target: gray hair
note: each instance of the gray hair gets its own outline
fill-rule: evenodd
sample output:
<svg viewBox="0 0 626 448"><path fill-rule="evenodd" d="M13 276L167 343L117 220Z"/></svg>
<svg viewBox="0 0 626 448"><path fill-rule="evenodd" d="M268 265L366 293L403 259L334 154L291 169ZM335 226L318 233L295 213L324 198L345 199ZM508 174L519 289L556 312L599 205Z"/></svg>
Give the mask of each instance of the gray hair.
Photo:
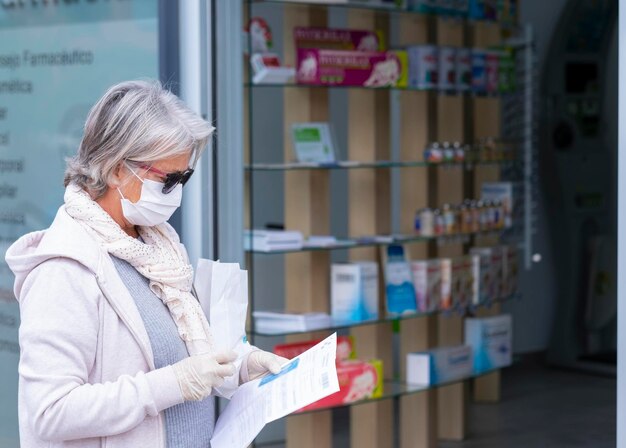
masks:
<svg viewBox="0 0 626 448"><path fill-rule="evenodd" d="M65 186L74 183L88 191L94 199L99 199L107 190L110 179L119 163L138 162L148 163L187 153L193 158L193 165L197 161L214 129L210 124L191 110L177 97L166 89L157 81L128 81L112 86L92 108L86 120L83 137L76 156L68 159L64 182Z"/></svg>

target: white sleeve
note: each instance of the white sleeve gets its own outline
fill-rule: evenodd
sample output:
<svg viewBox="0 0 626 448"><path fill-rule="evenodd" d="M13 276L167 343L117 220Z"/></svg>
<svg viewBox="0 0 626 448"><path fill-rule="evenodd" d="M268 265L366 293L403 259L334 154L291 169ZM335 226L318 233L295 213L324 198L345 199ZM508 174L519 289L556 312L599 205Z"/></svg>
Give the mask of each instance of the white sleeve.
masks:
<svg viewBox="0 0 626 448"><path fill-rule="evenodd" d="M171 366L149 372L136 372L132 375L122 375L116 381L99 384L88 384L88 376L94 365L99 334L99 299L104 300L93 273L73 260L58 258L43 263L32 271L24 285L20 298L21 323L19 333L21 356L19 366L21 403L26 408L21 410L29 416L35 432L43 441L61 441L120 434L138 426L148 415L154 416L164 409L183 402L182 393Z"/></svg>

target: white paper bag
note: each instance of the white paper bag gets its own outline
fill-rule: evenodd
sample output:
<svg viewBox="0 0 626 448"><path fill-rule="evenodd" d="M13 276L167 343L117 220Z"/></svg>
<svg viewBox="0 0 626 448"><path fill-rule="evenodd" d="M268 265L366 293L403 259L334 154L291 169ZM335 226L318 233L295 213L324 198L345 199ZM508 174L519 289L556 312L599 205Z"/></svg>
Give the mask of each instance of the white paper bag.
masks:
<svg viewBox="0 0 626 448"><path fill-rule="evenodd" d="M252 349L246 338L245 326L247 317L248 295L247 271L241 270L238 263L222 263L204 259L199 259L194 284L199 301L208 319L212 334L215 352L233 351L239 355L235 363L238 373L241 367L242 359ZM239 384L239 373L227 378L224 384L215 390L216 394L225 398L230 398L236 390Z"/></svg>

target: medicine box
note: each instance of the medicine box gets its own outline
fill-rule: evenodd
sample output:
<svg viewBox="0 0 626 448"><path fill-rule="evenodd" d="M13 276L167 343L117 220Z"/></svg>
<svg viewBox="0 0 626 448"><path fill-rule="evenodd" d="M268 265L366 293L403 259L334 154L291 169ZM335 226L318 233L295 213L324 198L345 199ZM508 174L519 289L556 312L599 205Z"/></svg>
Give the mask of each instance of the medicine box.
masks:
<svg viewBox="0 0 626 448"><path fill-rule="evenodd" d="M296 48L319 48L339 50L374 51L385 51L385 46L384 35L381 30L376 31L348 29L341 29L314 27L296 27L293 32Z"/></svg>
<svg viewBox="0 0 626 448"><path fill-rule="evenodd" d="M474 360L473 363L475 372L480 372L488 370L507 366L512 363L512 319L510 315L498 315L500 316L481 318L469 318L465 320L465 344L472 347Z"/></svg>
<svg viewBox="0 0 626 448"><path fill-rule="evenodd" d="M440 258L441 268L441 285L440 310L448 310L452 309L452 260L448 258Z"/></svg>
<svg viewBox="0 0 626 448"><path fill-rule="evenodd" d="M514 203L514 199L513 183L509 182L492 182L490 183L483 183L481 189L481 197L485 200L493 201L495 200L502 203L504 216L504 223L506 228L510 228L513 224Z"/></svg>
<svg viewBox="0 0 626 448"><path fill-rule="evenodd" d="M377 398L383 395L383 366L382 361L376 359L368 361L354 360L342 361L337 363L337 374L340 390L337 392L312 404L305 407L300 411L305 411L344 404L371 398Z"/></svg>
<svg viewBox="0 0 626 448"><path fill-rule="evenodd" d="M334 319L341 321L353 322L377 318L379 305L378 266L376 262L360 262L358 263L335 264L331 265L331 314Z"/></svg>
<svg viewBox="0 0 626 448"><path fill-rule="evenodd" d="M469 289L470 293L467 304L475 306L480 305L489 292L486 289L485 284L482 280L481 273L481 269L490 270L490 265L487 260L477 254L468 255L468 258L470 265L469 281L471 281L471 285ZM481 263L487 263L485 264L481 265Z"/></svg>
<svg viewBox="0 0 626 448"><path fill-rule="evenodd" d="M408 384L427 385L435 385L467 377L471 375L473 370L473 363L472 348L466 345L451 347L445 347L423 352L411 353L407 354L406 375L406 380Z"/></svg>
<svg viewBox="0 0 626 448"><path fill-rule="evenodd" d="M411 262L411 266L413 281L417 302L418 311L424 313L433 312L437 310L440 302L441 292L441 262L437 259L432 259L428 260L420 260Z"/></svg>
<svg viewBox="0 0 626 448"><path fill-rule="evenodd" d="M470 260L468 256L458 257L452 259L451 294L452 300L452 306L455 308L465 308L471 295L471 267Z"/></svg>
<svg viewBox="0 0 626 448"><path fill-rule="evenodd" d="M480 304L494 300L498 297L496 294L496 288L498 288L496 276L499 268L493 265L493 253L492 248L486 247L475 247L470 249L470 255L480 255Z"/></svg>
<svg viewBox="0 0 626 448"><path fill-rule="evenodd" d="M311 348L318 344L322 340L314 339L316 340L303 341L291 343L279 344L274 347L274 353L279 356L289 359L295 358ZM337 362L356 358L354 339L350 336L337 336L337 345L336 358Z"/></svg>
<svg viewBox="0 0 626 448"><path fill-rule="evenodd" d="M297 50L297 64L296 79L300 84L379 87L399 86L405 68L400 58L393 52L372 52L316 49L312 48L305 49L301 48Z"/></svg>
<svg viewBox="0 0 626 448"><path fill-rule="evenodd" d="M389 255L388 260L385 265L386 297L386 306L388 315L399 315L407 313L415 313L417 310L416 297L410 263L404 260L399 256ZM386 249L389 251L400 246L390 246Z"/></svg>

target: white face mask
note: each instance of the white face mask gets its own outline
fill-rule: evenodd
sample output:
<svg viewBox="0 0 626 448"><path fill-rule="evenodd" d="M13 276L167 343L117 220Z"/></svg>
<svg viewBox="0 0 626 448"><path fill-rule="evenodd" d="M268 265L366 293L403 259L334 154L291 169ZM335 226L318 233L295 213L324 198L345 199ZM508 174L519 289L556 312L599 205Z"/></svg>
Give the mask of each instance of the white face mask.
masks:
<svg viewBox="0 0 626 448"><path fill-rule="evenodd" d="M124 197L118 187L118 191L121 197L122 212L127 221L134 225L152 227L163 223L168 220L181 204L182 198L182 184L178 184L169 194L163 194L162 189L165 184L147 179L141 179L132 169L131 172L143 183L140 198L135 204Z"/></svg>

